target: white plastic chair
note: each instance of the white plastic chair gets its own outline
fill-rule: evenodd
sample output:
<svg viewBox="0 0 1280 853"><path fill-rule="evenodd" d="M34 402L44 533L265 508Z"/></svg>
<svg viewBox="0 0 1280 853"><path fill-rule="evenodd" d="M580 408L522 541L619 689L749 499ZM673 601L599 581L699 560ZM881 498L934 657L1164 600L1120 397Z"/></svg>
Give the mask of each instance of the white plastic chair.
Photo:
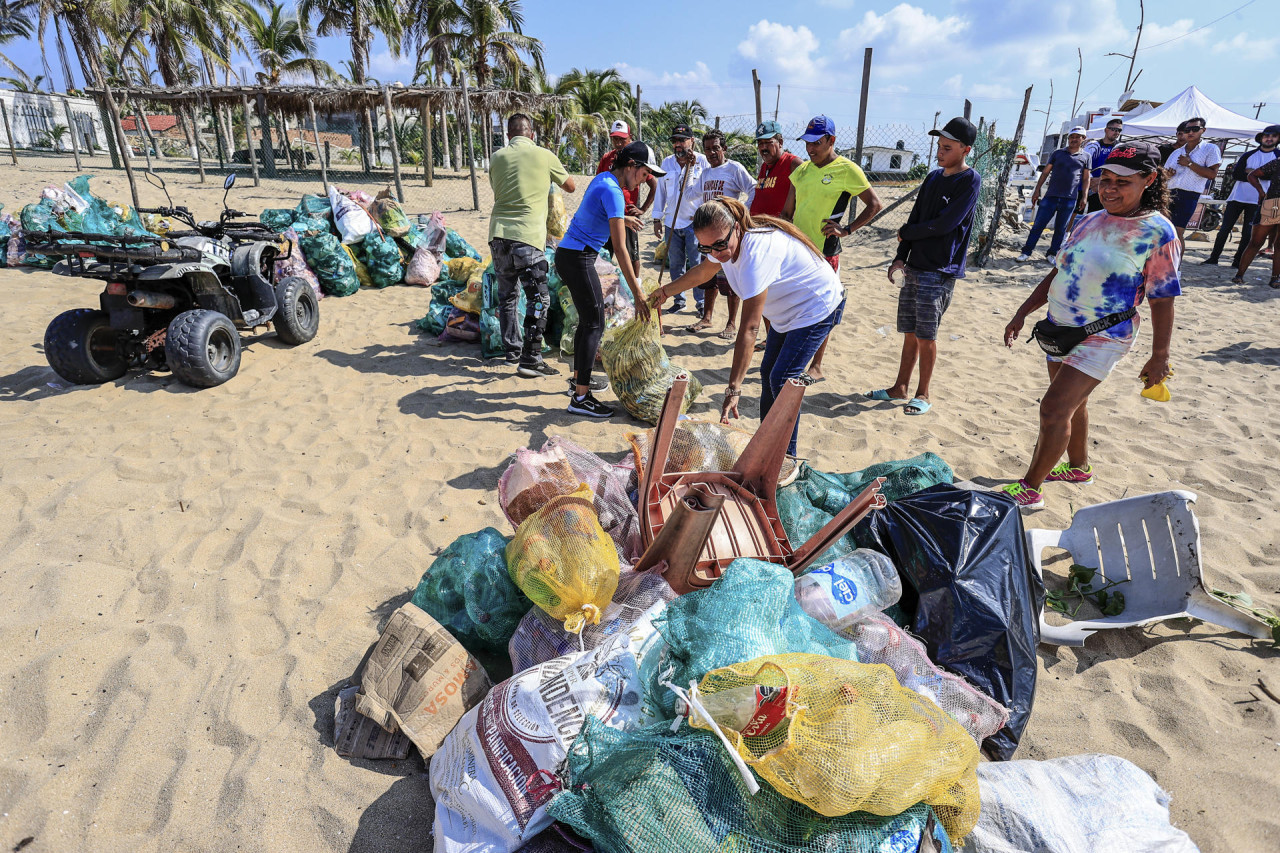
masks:
<svg viewBox="0 0 1280 853"><path fill-rule="evenodd" d="M1027 547L1036 570L1043 577L1042 558L1044 548L1058 547L1068 551L1076 564L1099 570L1094 586L1106 581L1129 580L1114 591L1124 593L1126 609L1121 614L1051 626L1040 616L1041 642L1048 645L1083 646L1088 636L1100 629L1128 628L1188 615L1257 638L1270 638L1269 627L1208 594L1201 577L1199 525L1192 508L1196 494L1179 490L1121 499L1091 506L1076 512L1068 530L1026 529Z"/></svg>

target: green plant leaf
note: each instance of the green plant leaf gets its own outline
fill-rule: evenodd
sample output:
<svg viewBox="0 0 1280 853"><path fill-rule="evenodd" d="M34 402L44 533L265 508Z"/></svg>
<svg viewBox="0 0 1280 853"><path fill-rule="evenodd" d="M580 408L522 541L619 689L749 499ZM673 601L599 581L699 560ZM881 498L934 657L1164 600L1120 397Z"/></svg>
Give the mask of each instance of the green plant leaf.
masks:
<svg viewBox="0 0 1280 853"><path fill-rule="evenodd" d="M1125 610L1125 598L1123 593L1117 592L1111 593L1102 609L1103 615L1112 616L1120 615ZM1106 595L1105 593L1100 595Z"/></svg>
<svg viewBox="0 0 1280 853"><path fill-rule="evenodd" d="M1094 569L1077 564L1073 564L1070 568L1068 576L1071 581L1082 587L1091 584L1096 574L1096 569Z"/></svg>

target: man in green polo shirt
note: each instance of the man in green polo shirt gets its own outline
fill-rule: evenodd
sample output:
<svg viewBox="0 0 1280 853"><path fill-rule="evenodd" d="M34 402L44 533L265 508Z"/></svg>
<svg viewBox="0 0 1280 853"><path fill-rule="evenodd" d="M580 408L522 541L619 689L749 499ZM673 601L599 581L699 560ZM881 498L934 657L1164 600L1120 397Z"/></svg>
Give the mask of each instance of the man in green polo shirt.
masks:
<svg viewBox="0 0 1280 853"><path fill-rule="evenodd" d="M532 121L526 114L516 113L508 119L509 144L493 154L489 179L495 200L491 215L489 241L498 287L498 316L507 364L517 364L517 375L529 378L557 375L558 371L542 359L541 349L550 301L547 281L549 268L544 251L547 240L548 195L552 181L570 193L575 192L575 183L553 152L535 144ZM523 287L527 302L522 335L519 323L517 283Z"/></svg>

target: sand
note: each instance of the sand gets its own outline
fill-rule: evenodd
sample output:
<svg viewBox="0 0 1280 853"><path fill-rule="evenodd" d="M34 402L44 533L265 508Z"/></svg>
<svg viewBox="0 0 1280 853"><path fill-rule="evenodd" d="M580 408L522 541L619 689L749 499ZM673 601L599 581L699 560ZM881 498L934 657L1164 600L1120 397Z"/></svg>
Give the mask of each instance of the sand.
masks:
<svg viewBox="0 0 1280 853"><path fill-rule="evenodd" d="M507 531L496 500L496 483L512 452L558 433L611 458L620 458L633 421L585 422L564 413L563 379L521 380L510 369L480 360L477 345L436 346L411 327L427 311L428 290L406 286L322 301L322 329L313 343L287 350L267 334L249 340L238 377L222 387L195 392L166 374L137 374L101 387L70 387L49 369L41 352L44 328L59 311L95 304L100 285L28 270L0 270L0 302L7 327L0 339L0 601L0 848L34 838L27 851L429 850L432 806L422 761L349 763L330 748L334 696L353 674L387 614L404 601L435 554L457 536L489 524ZM1192 243L1174 338L1172 403L1141 399L1136 374L1149 353L1150 332L1092 399L1094 486L1049 485L1047 509L1030 517L1031 526L1065 527L1074 506L1171 488L1195 491L1209 582L1277 607L1280 515L1270 489L1280 480L1280 344L1275 331L1276 300L1259 265L1245 286L1229 286L1227 269L1199 266L1208 245ZM1096 635L1084 649L1041 647L1041 689L1019 757L1040 759L1086 752L1115 753L1139 764L1172 794L1173 819L1207 852L1280 849L1280 706L1256 685L1260 678L1280 693L1280 657L1268 646L1212 626L1186 621ZM869 403L856 393L890 383L901 341L893 330L896 290L884 278L885 246L854 243L843 254L850 307L827 355L828 380L807 395L799 446L818 468L841 472L930 450L942 455L961 477L992 485L1022 474L1034 440L1045 369L1035 344L1000 345L1001 328L1044 269L1015 263L1007 249L961 284L943 326L932 414L910 419L896 405ZM729 347L715 338L672 333L668 349L717 395L727 378ZM5 166L0 199L13 212L60 172ZM234 193L236 207L293 205L299 185L266 183ZM181 178L170 187L204 216L216 211L221 187ZM448 224L483 246L486 217L451 213ZM128 198L118 172L94 184L107 197ZM757 414L758 377L751 375L744 396L745 414Z"/></svg>

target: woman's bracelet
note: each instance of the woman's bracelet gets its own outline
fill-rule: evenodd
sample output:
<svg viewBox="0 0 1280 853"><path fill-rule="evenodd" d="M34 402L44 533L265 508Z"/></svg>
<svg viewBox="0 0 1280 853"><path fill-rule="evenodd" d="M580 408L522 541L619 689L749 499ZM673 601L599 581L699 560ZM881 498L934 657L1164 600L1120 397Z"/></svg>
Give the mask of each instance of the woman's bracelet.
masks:
<svg viewBox="0 0 1280 853"><path fill-rule="evenodd" d="M741 389L728 386L723 394L726 398L741 397Z"/></svg>

